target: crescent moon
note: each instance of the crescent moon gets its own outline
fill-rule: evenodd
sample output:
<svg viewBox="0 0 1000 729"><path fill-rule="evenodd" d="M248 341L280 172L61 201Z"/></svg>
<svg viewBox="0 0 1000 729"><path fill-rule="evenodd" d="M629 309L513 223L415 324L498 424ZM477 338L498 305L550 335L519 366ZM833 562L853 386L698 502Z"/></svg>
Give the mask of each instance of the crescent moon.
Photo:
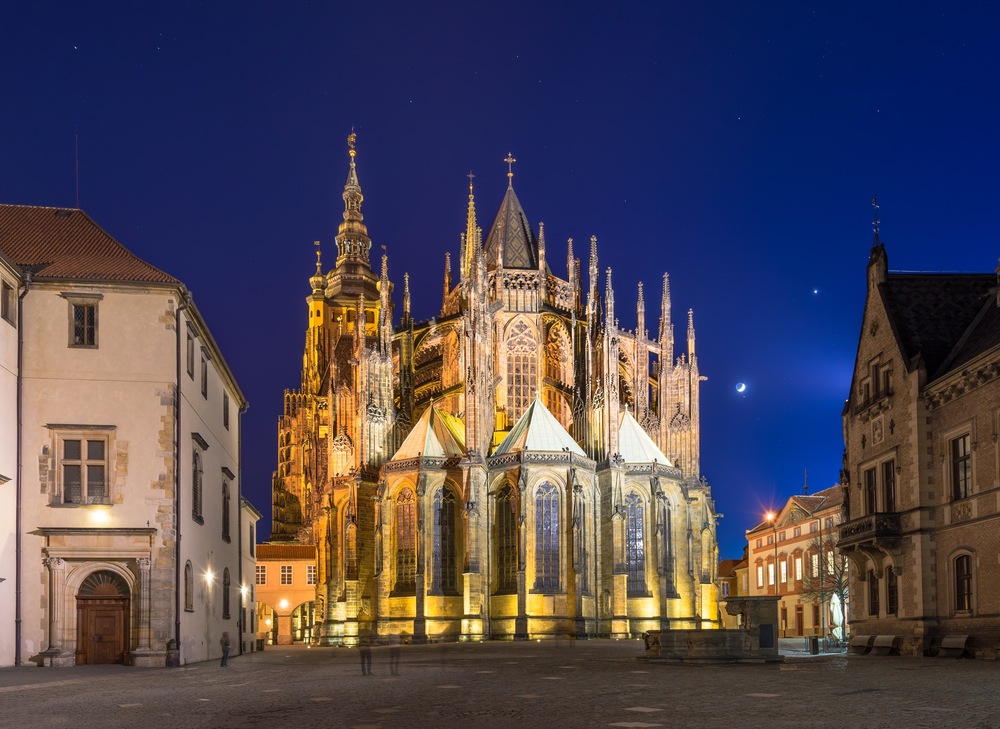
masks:
<svg viewBox="0 0 1000 729"><path fill-rule="evenodd" d="M736 385L736 391L739 393L743 393L746 391L747 387L745 383L741 382Z"/></svg>

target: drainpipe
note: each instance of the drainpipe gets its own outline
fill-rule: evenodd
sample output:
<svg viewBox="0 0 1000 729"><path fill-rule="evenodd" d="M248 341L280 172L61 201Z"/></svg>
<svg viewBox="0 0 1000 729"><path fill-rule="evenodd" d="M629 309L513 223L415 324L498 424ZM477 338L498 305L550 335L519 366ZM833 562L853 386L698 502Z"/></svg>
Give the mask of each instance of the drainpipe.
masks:
<svg viewBox="0 0 1000 729"><path fill-rule="evenodd" d="M180 292L179 304L175 312L176 364L176 387L174 405L175 433L175 469L174 478L175 500L175 641L177 650L180 651L181 643L181 592L183 588L181 558L181 425L182 344L181 331L181 312L190 307L190 294L182 287Z"/></svg>
<svg viewBox="0 0 1000 729"><path fill-rule="evenodd" d="M17 356L16 397L16 460L15 491L16 497L15 554L15 643L14 666L22 666L21 646L22 642L21 619L22 595L22 484L23 462L22 454L23 440L23 352L24 340L23 303L30 287L32 277L31 271L25 270L23 274L23 286L18 298L17 327Z"/></svg>
<svg viewBox="0 0 1000 729"><path fill-rule="evenodd" d="M243 571L242 549L244 548L242 526L242 476L243 472L242 459L242 416L248 411L249 403L244 403L239 407L237 419L238 435L238 445L237 456L238 460L237 479L237 490L238 520L237 528L238 536L237 560L238 570L238 583L240 587L240 612L238 621L240 634L239 643L239 655L243 655L244 651L245 636L247 632L246 619L246 608L247 590L244 582Z"/></svg>

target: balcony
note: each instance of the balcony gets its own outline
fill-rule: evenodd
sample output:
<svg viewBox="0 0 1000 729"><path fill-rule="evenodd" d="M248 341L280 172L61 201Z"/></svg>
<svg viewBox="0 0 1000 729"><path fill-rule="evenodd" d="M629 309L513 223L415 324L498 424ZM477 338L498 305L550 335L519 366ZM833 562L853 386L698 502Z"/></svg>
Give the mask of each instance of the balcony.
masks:
<svg viewBox="0 0 1000 729"><path fill-rule="evenodd" d="M839 530L838 548L843 548L867 542L882 540L894 540L899 538L901 533L901 521L899 513L874 513L850 521L840 525Z"/></svg>

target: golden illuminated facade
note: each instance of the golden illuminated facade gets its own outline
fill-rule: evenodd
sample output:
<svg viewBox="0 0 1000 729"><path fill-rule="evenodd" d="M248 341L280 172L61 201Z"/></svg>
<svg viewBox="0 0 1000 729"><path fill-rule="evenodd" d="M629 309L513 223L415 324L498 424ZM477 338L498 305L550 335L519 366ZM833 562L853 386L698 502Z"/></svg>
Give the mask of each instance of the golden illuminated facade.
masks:
<svg viewBox="0 0 1000 729"><path fill-rule="evenodd" d="M443 302L438 317L420 323L412 318L408 276L404 276L401 318L395 327L386 255L377 274L372 271L352 134L336 265L325 274L319 259L312 279L301 389L287 392L279 427L278 470L273 478L273 540L317 546L314 642L353 645L360 630L411 634L413 640L464 640L635 635L652 628L716 626L716 516L708 485L699 475L699 373L692 316L688 312L686 353L675 359L668 278L664 276L658 337L648 337L640 285L636 331L619 330L609 268L601 298L596 238L591 238L587 290L569 240L564 280L549 269L543 225L534 233L514 191L510 165L507 191L484 243L471 186L455 281L446 255Z"/></svg>

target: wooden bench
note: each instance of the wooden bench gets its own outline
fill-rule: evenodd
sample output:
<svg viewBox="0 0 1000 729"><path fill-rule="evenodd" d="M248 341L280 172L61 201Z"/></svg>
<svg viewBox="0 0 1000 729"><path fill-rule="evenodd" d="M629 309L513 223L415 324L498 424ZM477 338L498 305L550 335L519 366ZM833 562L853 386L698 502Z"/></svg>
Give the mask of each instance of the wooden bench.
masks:
<svg viewBox="0 0 1000 729"><path fill-rule="evenodd" d="M866 655L871 649L876 636L871 635L851 635L847 649L851 652L859 655Z"/></svg>
<svg viewBox="0 0 1000 729"><path fill-rule="evenodd" d="M970 636L953 634L944 636L936 654L937 657L942 657L959 658L963 657L969 648Z"/></svg>
<svg viewBox="0 0 1000 729"><path fill-rule="evenodd" d="M892 635L879 635L875 637L872 648L872 654L877 655L898 655L899 651L897 646L898 636Z"/></svg>

